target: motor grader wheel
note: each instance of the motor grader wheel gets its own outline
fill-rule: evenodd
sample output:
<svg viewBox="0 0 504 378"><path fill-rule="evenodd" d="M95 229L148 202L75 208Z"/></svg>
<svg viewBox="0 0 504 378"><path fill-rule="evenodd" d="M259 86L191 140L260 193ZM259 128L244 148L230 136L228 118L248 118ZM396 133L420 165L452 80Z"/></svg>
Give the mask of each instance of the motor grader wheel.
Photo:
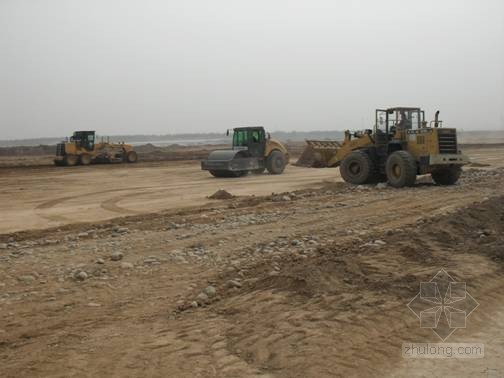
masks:
<svg viewBox="0 0 504 378"><path fill-rule="evenodd" d="M435 183L439 185L454 185L458 180L462 172L462 168L459 166L451 166L449 167L445 167L434 170L431 175Z"/></svg>
<svg viewBox="0 0 504 378"><path fill-rule="evenodd" d="M409 152L401 150L400 151L396 151L389 156L386 162L386 171L388 182L391 186L397 188L414 185L416 180L417 168L415 159Z"/></svg>
<svg viewBox="0 0 504 378"><path fill-rule="evenodd" d="M371 159L367 153L363 151L353 151L345 157L340 166L340 173L343 179L347 182L352 184L359 185L364 184L369 182L373 179L374 173L374 165Z"/></svg>
<svg viewBox="0 0 504 378"><path fill-rule="evenodd" d="M79 156L75 155L66 155L64 159L64 164L67 166L74 166L78 164L79 160Z"/></svg>
<svg viewBox="0 0 504 378"><path fill-rule="evenodd" d="M80 155L80 164L84 165L88 165L91 164L92 159L91 155L85 153Z"/></svg>
<svg viewBox="0 0 504 378"><path fill-rule="evenodd" d="M136 163L138 159L138 156L136 152L134 151L128 151L126 155L126 161L129 163Z"/></svg>

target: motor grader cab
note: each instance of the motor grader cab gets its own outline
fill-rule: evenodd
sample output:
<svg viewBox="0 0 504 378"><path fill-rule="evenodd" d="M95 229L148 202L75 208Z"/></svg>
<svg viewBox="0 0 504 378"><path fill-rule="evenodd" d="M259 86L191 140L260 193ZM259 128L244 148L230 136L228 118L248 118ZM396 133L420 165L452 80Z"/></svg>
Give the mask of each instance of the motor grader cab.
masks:
<svg viewBox="0 0 504 378"><path fill-rule="evenodd" d="M92 151L94 150L95 138L95 131L75 131L70 139L70 143L71 142L75 143L77 147L85 149L87 151Z"/></svg>
<svg viewBox="0 0 504 378"><path fill-rule="evenodd" d="M107 140L96 141L96 135L95 131L75 131L68 141L57 144L56 151L56 157L54 161L57 166L73 166L78 164L87 165L94 163L105 162L109 163L114 162L124 162L133 163L137 161L137 153L133 150L133 146L123 143L111 143Z"/></svg>
<svg viewBox="0 0 504 378"><path fill-rule="evenodd" d="M357 136L357 148L349 148L349 152L339 156L340 173L345 181L356 184L362 184L375 181L388 181L390 185L396 187L411 186L415 183L417 174L431 174L434 181L441 185L451 185L456 183L461 173L461 167L470 160L458 150L456 128L442 128L442 123L439 119L439 111L436 112L434 120L428 123L425 119L425 112L419 108L407 107L396 107L387 109L378 109L375 113L375 125L373 131L369 130L363 135ZM351 141L345 143L350 146Z"/></svg>
<svg viewBox="0 0 504 378"><path fill-rule="evenodd" d="M289 159L288 151L280 142L273 139L265 132L264 127L241 127L233 129L232 144L231 149L213 151L209 154L208 158L201 162L201 166L202 170L208 170L214 177L237 177L245 175L250 172L258 174L263 173L266 168L270 174L282 174ZM229 129L226 134L229 135Z"/></svg>

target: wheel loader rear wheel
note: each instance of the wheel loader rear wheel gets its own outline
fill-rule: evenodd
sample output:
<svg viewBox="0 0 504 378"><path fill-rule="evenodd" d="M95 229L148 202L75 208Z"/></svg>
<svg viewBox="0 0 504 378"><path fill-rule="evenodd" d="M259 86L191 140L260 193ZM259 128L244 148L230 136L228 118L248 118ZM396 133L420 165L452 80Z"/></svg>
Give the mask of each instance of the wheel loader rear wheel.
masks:
<svg viewBox="0 0 504 378"><path fill-rule="evenodd" d="M373 178L374 169L374 165L371 159L367 153L363 151L354 151L345 157L340 166L340 173L343 179L347 182L352 184L359 185L364 184L370 182Z"/></svg>
<svg viewBox="0 0 504 378"><path fill-rule="evenodd" d="M269 155L267 159L266 164L267 169L270 174L279 174L283 173L284 170L286 165L286 160L284 155L281 151L275 150L269 154Z"/></svg>
<svg viewBox="0 0 504 378"><path fill-rule="evenodd" d="M435 183L439 185L454 185L458 180L462 172L461 166L453 166L447 167L439 168L433 171L431 175Z"/></svg>
<svg viewBox="0 0 504 378"><path fill-rule="evenodd" d="M76 166L79 161L79 157L76 155L66 155L64 159L64 162L66 166Z"/></svg>
<svg viewBox="0 0 504 378"><path fill-rule="evenodd" d="M414 186L416 179L417 168L415 159L409 152L400 150L393 153L389 156L386 162L386 171L388 182L390 185L397 188L407 186Z"/></svg>
<svg viewBox="0 0 504 378"><path fill-rule="evenodd" d="M90 164L92 159L90 154L83 154L81 155L80 156L80 164L84 165L88 165Z"/></svg>
<svg viewBox="0 0 504 378"><path fill-rule="evenodd" d="M137 153L134 151L128 151L126 157L126 161L129 163L136 163L138 159Z"/></svg>

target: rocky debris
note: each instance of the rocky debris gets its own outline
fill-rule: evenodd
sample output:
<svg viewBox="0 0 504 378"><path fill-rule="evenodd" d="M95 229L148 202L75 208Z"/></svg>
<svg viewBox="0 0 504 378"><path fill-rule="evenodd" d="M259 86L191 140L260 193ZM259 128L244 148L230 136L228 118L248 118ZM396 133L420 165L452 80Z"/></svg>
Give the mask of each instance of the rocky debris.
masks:
<svg viewBox="0 0 504 378"><path fill-rule="evenodd" d="M209 301L209 297L203 292L201 292L196 298L195 300L199 306L204 305L208 303Z"/></svg>
<svg viewBox="0 0 504 378"><path fill-rule="evenodd" d="M242 287L242 283L237 280L229 280L228 282L227 280L226 286L229 288L240 288Z"/></svg>
<svg viewBox="0 0 504 378"><path fill-rule="evenodd" d="M98 258L96 261L97 264L104 264L105 262L105 260L101 258Z"/></svg>
<svg viewBox="0 0 504 378"><path fill-rule="evenodd" d="M121 262L120 267L123 269L133 269L134 267L135 266L131 263L127 262Z"/></svg>
<svg viewBox="0 0 504 378"><path fill-rule="evenodd" d="M111 236L114 237L119 237L129 233L129 229L126 227L122 227L117 225L113 227L112 230L113 231Z"/></svg>
<svg viewBox="0 0 504 378"><path fill-rule="evenodd" d="M203 291L203 293L207 295L210 299L211 298L215 297L217 293L216 288L210 285L211 286L207 286Z"/></svg>
<svg viewBox="0 0 504 378"><path fill-rule="evenodd" d="M386 182L381 182L376 185L376 189L386 189L388 187L388 183Z"/></svg>
<svg viewBox="0 0 504 378"><path fill-rule="evenodd" d="M157 257L153 256L149 256L148 258L144 259L143 263L146 265L159 265L160 263L159 259Z"/></svg>
<svg viewBox="0 0 504 378"><path fill-rule="evenodd" d="M9 246L5 243L0 243L0 248L1 250L9 248L7 247Z"/></svg>
<svg viewBox="0 0 504 378"><path fill-rule="evenodd" d="M110 256L110 259L113 261L119 261L123 259L123 253L118 251L114 251Z"/></svg>
<svg viewBox="0 0 504 378"><path fill-rule="evenodd" d="M114 225L112 229L114 232L123 233L128 233L129 231L130 230L126 227L124 227L116 225L115 226Z"/></svg>
<svg viewBox="0 0 504 378"><path fill-rule="evenodd" d="M387 244L386 243L386 242L382 240L377 239L369 242L362 245L361 244L361 248L369 247L374 248L379 248Z"/></svg>
<svg viewBox="0 0 504 378"><path fill-rule="evenodd" d="M211 199L226 200L234 198L234 195L233 195L225 190L224 189L220 189L207 198Z"/></svg>
<svg viewBox="0 0 504 378"><path fill-rule="evenodd" d="M17 277L17 278L18 281L26 284L33 283L35 281L35 277L31 275L24 275L22 276Z"/></svg>
<svg viewBox="0 0 504 378"><path fill-rule="evenodd" d="M79 270L74 273L73 278L77 281L84 281L88 278L88 274L84 271L83 270Z"/></svg>

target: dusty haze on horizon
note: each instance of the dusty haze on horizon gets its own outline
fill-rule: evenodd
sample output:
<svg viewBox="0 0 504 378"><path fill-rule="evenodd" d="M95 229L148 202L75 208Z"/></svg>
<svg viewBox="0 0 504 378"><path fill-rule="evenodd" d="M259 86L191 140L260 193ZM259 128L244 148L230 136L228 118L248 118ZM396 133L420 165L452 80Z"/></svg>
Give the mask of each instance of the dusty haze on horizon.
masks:
<svg viewBox="0 0 504 378"><path fill-rule="evenodd" d="M68 135L75 129L95 129L101 134L155 134L221 131L239 125L261 124L271 130L304 131L371 127L375 108L398 105L425 107L429 120L437 108L446 124L463 130L504 129L504 2L500 0L470 1L401 1L397 0L373 1L217 0L143 1L1 0L0 5L0 139L8 139Z"/></svg>

